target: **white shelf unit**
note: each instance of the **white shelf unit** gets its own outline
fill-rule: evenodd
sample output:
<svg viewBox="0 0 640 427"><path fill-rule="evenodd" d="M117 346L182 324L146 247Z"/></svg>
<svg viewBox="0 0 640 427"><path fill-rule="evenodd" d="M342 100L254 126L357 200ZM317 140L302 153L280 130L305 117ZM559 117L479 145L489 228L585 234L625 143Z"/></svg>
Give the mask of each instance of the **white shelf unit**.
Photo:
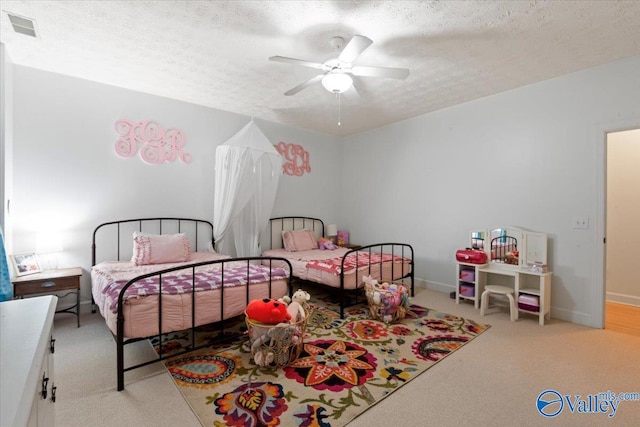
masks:
<svg viewBox="0 0 640 427"><path fill-rule="evenodd" d="M487 266L487 264L476 264L461 262L457 262L456 275L456 303L459 304L461 299L466 300L474 301L474 306L477 310L479 308L480 298L483 288L478 281L480 269ZM461 286L465 286L473 286L474 290L474 296L463 295L461 291ZM461 273L466 270L473 271L473 280L467 279L463 279Z"/></svg>
<svg viewBox="0 0 640 427"><path fill-rule="evenodd" d="M539 273L520 268L501 268L483 266L479 271L476 279L478 286L484 288L487 284L491 284L490 275L507 276L514 277L513 281L516 303L518 303L518 297L522 294L533 295L539 297L539 311L524 310L518 307L518 313L520 312L533 314L538 316L539 324L544 325L545 319L550 319L551 293L551 284L552 272ZM516 319L520 318L517 313Z"/></svg>

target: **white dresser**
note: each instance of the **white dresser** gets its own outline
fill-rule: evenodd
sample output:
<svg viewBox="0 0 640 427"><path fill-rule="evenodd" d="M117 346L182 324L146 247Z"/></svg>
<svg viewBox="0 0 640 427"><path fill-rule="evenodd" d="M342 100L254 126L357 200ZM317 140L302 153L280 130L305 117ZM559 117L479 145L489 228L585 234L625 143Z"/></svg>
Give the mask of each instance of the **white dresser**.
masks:
<svg viewBox="0 0 640 427"><path fill-rule="evenodd" d="M55 420L54 402L56 390L54 380L54 358L53 321L57 300L57 296L43 296L3 302L0 305L0 427L31 427L54 426Z"/></svg>

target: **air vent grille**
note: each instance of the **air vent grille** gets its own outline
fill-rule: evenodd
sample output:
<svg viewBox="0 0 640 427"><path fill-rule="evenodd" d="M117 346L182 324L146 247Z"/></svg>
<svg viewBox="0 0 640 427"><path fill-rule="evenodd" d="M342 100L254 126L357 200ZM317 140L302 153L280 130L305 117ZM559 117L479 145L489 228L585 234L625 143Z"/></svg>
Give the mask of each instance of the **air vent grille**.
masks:
<svg viewBox="0 0 640 427"><path fill-rule="evenodd" d="M29 18L24 17L8 12L6 12L9 19L15 32L29 36L36 37L35 21Z"/></svg>

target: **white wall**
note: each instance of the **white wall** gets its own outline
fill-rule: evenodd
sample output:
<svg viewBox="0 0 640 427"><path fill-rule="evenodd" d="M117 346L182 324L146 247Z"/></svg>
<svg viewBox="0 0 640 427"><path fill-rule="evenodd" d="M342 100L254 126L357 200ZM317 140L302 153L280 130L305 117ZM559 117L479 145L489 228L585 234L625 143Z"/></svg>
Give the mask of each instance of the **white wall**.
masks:
<svg viewBox="0 0 640 427"><path fill-rule="evenodd" d="M604 132L624 122L640 126L640 56L479 100L343 139L336 138L258 121L259 126L274 144L280 141L301 144L311 153L312 173L301 177L282 177L274 215L314 215L350 230L354 242L396 241L412 243L416 251L416 275L439 289L454 288L454 250L467 244L469 230L509 225L549 233L549 262L553 271L552 316L592 326L600 325L598 298L602 299L601 210L604 189L599 186L604 165ZM91 230L100 222L117 218L157 215L212 217L213 163L214 148L242 127L250 118L23 67L15 67L14 156L15 180L14 208L11 219L15 226L15 253L34 250L36 229L48 220L64 227L66 251L60 265L89 267ZM122 159L113 154L115 120L154 120L164 126L183 129L187 137L186 150L194 156L193 164L144 165L138 158ZM572 216L588 216L592 221L589 230L571 229ZM83 298L88 298L88 272L83 279Z"/></svg>
<svg viewBox="0 0 640 427"><path fill-rule="evenodd" d="M454 254L456 249L468 245L468 231L510 225L549 234L549 265L554 272L552 288L552 316L591 326L601 326L602 260L596 255L603 236L599 231L601 218L599 201L604 191L598 184L598 175L604 167L602 130L623 121L640 124L640 56L510 91L429 114L345 139L344 166L345 190L343 194L340 225L351 230L352 240L359 242L390 240L411 242L416 252L416 276L428 280L431 287L454 290L455 273ZM573 216L589 216L591 227L586 230L570 228Z"/></svg>
<svg viewBox="0 0 640 427"><path fill-rule="evenodd" d="M54 227L62 231L65 250L60 259L60 266L82 266L85 270L82 285L84 299L89 299L89 278L91 237L94 228L102 222L120 219L153 216L179 216L213 220L214 163L215 148L239 130L249 121L248 117L20 66L15 66L15 98L14 121L14 196L11 219L14 226L14 253L34 251L37 231L42 228ZM335 217L338 199L332 190L339 187L340 171L334 161L340 146L335 138L264 122L255 121L274 145L281 140L302 145L311 153L312 173L301 177L282 176L277 201L277 213L284 214L319 212L329 218ZM139 157L121 158L114 153L115 134L114 125L118 119L152 120L166 128L176 128L184 131L186 138L184 150L192 155L193 162L187 165L177 161L156 166L146 165Z"/></svg>
<svg viewBox="0 0 640 427"><path fill-rule="evenodd" d="M607 300L640 306L640 283L637 279L637 244L640 240L640 226L637 221L640 216L640 135L640 129L612 133L607 136L607 203L606 218L607 222L606 283Z"/></svg>
<svg viewBox="0 0 640 427"><path fill-rule="evenodd" d="M4 43L0 43L0 203L2 203L2 208L0 208L0 227L2 228L6 253L11 253L13 244L12 237L12 229L10 221L6 221L8 214L9 201L12 197L13 191L13 164L12 160L13 156L13 63L12 63Z"/></svg>

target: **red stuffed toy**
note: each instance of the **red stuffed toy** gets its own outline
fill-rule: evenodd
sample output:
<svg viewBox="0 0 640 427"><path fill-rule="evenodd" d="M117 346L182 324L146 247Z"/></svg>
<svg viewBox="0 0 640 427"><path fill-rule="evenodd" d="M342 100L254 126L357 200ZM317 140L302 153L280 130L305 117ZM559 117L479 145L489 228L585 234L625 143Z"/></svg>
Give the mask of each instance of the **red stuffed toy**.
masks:
<svg viewBox="0 0 640 427"><path fill-rule="evenodd" d="M266 299L256 299L251 301L246 308L246 315L252 320L266 324L276 324L284 322L288 322L291 318L290 314L287 310L287 306L282 302L272 299L264 298Z"/></svg>

